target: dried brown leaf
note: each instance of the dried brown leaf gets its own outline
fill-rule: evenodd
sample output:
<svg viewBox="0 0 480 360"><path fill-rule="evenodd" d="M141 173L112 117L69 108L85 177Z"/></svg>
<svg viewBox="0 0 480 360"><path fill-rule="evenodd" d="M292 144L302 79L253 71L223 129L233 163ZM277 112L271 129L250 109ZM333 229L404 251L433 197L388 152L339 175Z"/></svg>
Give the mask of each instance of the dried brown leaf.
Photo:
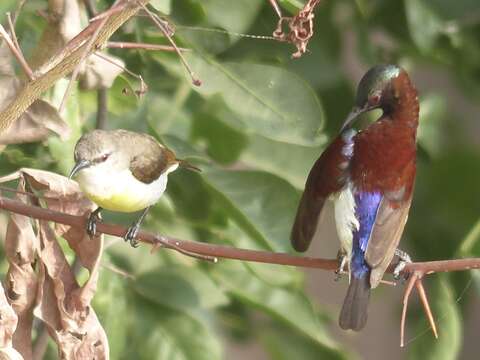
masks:
<svg viewBox="0 0 480 360"><path fill-rule="evenodd" d="M80 86L84 89L92 90L90 89L110 88L112 85L116 77L122 73L125 63L119 58L101 53L101 57L94 55L90 56L86 61L86 67L80 77Z"/></svg>
<svg viewBox="0 0 480 360"><path fill-rule="evenodd" d="M17 120L8 130L0 134L0 145L7 145L11 144L42 141L46 139L53 133L58 134L62 139L66 139L70 134L70 129L60 116L57 110L47 102L43 100L36 100ZM12 64L12 56L7 46L3 42L0 46L0 111L8 104L12 101L23 84L15 75Z"/></svg>
<svg viewBox="0 0 480 360"><path fill-rule="evenodd" d="M32 358L31 333L33 322L33 308L35 303L38 280L33 267L36 258L36 254L39 247L39 243L33 229L33 225L29 217L16 214L12 214L8 223L5 241L5 247L6 257L9 263L9 267L5 278L6 290L6 294L10 304L18 316L18 325L13 336L13 347L22 354L25 359ZM19 190L24 191L24 181L19 181Z"/></svg>
<svg viewBox="0 0 480 360"><path fill-rule="evenodd" d="M89 280L81 287L77 283L73 273L67 262L61 249L57 242L55 234L46 221L40 221L40 237L42 244L42 249L40 253L40 258L42 263L44 280L42 288L42 294L34 313L49 326L59 349L59 356L66 359L108 359L109 350L106 335L96 315L90 305L90 301L95 291L98 275L98 264L100 260L101 252L97 255L94 268L91 272ZM103 247L99 246L100 252ZM102 242L100 238L96 240Z"/></svg>
<svg viewBox="0 0 480 360"><path fill-rule="evenodd" d="M83 30L80 21L83 13L79 7L77 0L56 0L49 3L49 25L45 29L38 46L38 51L33 52L35 55L31 62L37 68L50 59L52 55L65 46L65 44ZM79 74L80 86L84 89L90 90L111 87L116 77L123 71L124 63L120 58L100 53L101 57L94 55L90 56L81 66Z"/></svg>
<svg viewBox="0 0 480 360"><path fill-rule="evenodd" d="M59 135L62 140L66 140L70 135L70 129L66 122L61 118L56 108L55 108L47 102L43 100L36 100L18 120L5 132L0 134L0 144L5 145L23 143L37 142L45 140L53 133Z"/></svg>
<svg viewBox="0 0 480 360"><path fill-rule="evenodd" d="M48 208L57 211L63 212L68 214L86 217L97 206L84 196L77 183L63 176L50 172L36 169L22 168L16 172L7 176L0 178L0 183L13 180L20 178L25 179L31 189L41 193ZM65 238L70 246L79 257L81 264L91 272L94 268L97 256L101 252L100 245L101 243L97 237L90 239L85 230L61 224L55 224L55 230L57 235Z"/></svg>
<svg viewBox="0 0 480 360"><path fill-rule="evenodd" d="M65 46L67 42L71 40L75 36L82 30L80 9L77 0L49 0L48 26L45 27L37 46L30 61L32 68L37 69L50 60L52 56Z"/></svg>
<svg viewBox="0 0 480 360"><path fill-rule="evenodd" d="M24 359L13 347L13 335L16 329L18 321L17 315L7 300L2 284L0 282L0 359L12 359L10 360Z"/></svg>
<svg viewBox="0 0 480 360"><path fill-rule="evenodd" d="M104 332L90 304L95 293L99 274L99 268L103 245L103 239L99 235L90 240L84 229L78 229L65 226L57 226L54 231L47 222L40 220L36 234L28 217L14 214L8 226L6 252L11 264L7 278L12 297L17 299L14 308L17 313L28 315L22 328L29 331L21 331L24 340L31 342L31 313L34 306L33 313L45 323L57 344L61 355L66 359L82 359L87 358L108 359L108 343ZM86 215L96 206L81 193L77 183L57 174L40 170L23 168L12 174L0 178L0 182L19 180L19 190L33 192L41 196L38 200L34 199L34 203L45 204L48 208L76 215ZM90 272L89 278L83 286L79 286L60 246L57 241L57 236L63 236L79 257L80 261ZM38 273L35 273L31 264L36 258ZM27 202L28 195L20 195ZM26 358L30 358L27 353L22 353Z"/></svg>

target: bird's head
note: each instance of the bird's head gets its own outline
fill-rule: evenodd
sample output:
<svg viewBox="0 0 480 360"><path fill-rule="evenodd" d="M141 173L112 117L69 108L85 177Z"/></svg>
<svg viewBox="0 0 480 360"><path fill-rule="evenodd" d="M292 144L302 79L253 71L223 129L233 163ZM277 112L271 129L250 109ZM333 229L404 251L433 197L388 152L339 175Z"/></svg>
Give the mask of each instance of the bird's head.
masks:
<svg viewBox="0 0 480 360"><path fill-rule="evenodd" d="M394 80L399 77L404 70L396 65L376 65L369 70L363 77L360 82L357 89L355 105L342 126L342 130L350 126L357 119L360 114L376 109L382 109L385 113L393 109L400 96L399 89L396 88Z"/></svg>
<svg viewBox="0 0 480 360"><path fill-rule="evenodd" d="M74 154L75 165L72 170L69 176L71 178L84 169L96 167L108 169L113 171L128 168L130 160L126 152L121 151L118 139L110 131L95 130L86 134L85 134L80 138L75 147Z"/></svg>

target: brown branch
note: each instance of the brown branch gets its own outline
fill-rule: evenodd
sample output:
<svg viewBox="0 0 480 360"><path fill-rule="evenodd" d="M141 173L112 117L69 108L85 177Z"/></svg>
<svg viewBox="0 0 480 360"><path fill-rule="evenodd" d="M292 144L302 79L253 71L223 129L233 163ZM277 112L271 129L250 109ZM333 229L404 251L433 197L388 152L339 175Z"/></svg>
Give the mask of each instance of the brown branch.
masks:
<svg viewBox="0 0 480 360"><path fill-rule="evenodd" d="M174 52L177 50L173 46L163 45L150 44L146 43L124 42L107 42L105 47L109 48L130 49L136 49L156 51L163 51ZM183 52L191 50L186 48L177 47L178 50Z"/></svg>
<svg viewBox="0 0 480 360"><path fill-rule="evenodd" d="M274 264L321 269L332 271L338 268L338 259L325 259L264 251L241 249L228 246L203 243L178 239L155 234L149 232L139 231L138 241L158 247L163 247L171 249L180 249L186 252L203 256ZM50 221L72 226L84 228L86 224L86 218L72 215L26 204L20 201L6 198L0 196L0 208L12 212L38 219ZM407 274L418 272L424 274L430 274L435 272L460 271L480 268L480 258L463 259L408 263L402 273ZM99 222L96 228L99 232L119 237L123 237L127 230L124 226Z"/></svg>

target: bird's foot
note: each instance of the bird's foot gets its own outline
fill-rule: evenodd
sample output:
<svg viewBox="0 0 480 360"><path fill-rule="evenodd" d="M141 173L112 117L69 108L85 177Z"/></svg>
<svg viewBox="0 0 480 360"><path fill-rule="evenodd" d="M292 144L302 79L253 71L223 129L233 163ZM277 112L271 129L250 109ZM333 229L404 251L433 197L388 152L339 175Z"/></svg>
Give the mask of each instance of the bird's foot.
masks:
<svg viewBox="0 0 480 360"><path fill-rule="evenodd" d="M86 230L87 233L90 237L94 237L96 234L96 227L97 223L100 219L99 214L102 209L100 207L90 213L88 220L87 219Z"/></svg>
<svg viewBox="0 0 480 360"><path fill-rule="evenodd" d="M134 223L131 227L129 227L124 237L124 240L129 242L130 244L133 248L137 248L139 246L139 242L135 239L138 234L140 227L138 223Z"/></svg>
<svg viewBox="0 0 480 360"><path fill-rule="evenodd" d="M412 261L410 256L405 252L397 248L395 251L395 255L397 256L399 260L393 271L393 276L395 280L401 279L400 278L400 274L405 267L407 263L411 263Z"/></svg>
<svg viewBox="0 0 480 360"><path fill-rule="evenodd" d="M334 280L337 281L345 274L348 272L345 269L346 265L348 260L346 255L340 254L338 255L339 265L339 266L337 270L335 270L335 276Z"/></svg>

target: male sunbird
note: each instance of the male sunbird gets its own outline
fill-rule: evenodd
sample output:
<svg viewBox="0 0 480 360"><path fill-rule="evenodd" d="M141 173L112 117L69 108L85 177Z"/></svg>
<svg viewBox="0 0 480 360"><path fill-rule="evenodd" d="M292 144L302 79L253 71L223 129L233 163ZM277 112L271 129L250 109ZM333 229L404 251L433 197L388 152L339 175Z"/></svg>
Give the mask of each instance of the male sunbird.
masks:
<svg viewBox="0 0 480 360"><path fill-rule="evenodd" d="M81 188L88 198L99 206L91 215L87 224L87 231L91 234L95 233L98 214L103 209L120 212L135 212L143 209L141 216L128 230L124 237L134 248L138 244L135 238L138 233L140 225L151 206L157 202L166 189L168 174L176 170L179 166L192 170L200 170L183 160L179 160L173 152L161 144L150 135L120 129L118 130L95 130L85 134L79 139L75 147L74 154L75 165L70 174L70 178L75 177Z"/></svg>
<svg viewBox="0 0 480 360"><path fill-rule="evenodd" d="M411 202L416 171L416 135L419 113L419 104L416 90L406 71L396 65L376 65L363 76L358 86L355 105L342 126L340 133L326 149L311 169L298 209L291 235L293 247L298 251L306 251L313 239L319 236L319 217L327 201L333 202L336 227L340 242L340 253L343 259L339 271L348 263L349 267L350 282L340 315L339 324L344 329L362 330L367 320L367 308L371 289L377 287L394 256L403 254L397 248L406 223ZM359 115L375 109L381 109L384 113L379 119L358 133L352 126ZM396 273L402 268L397 266Z"/></svg>

